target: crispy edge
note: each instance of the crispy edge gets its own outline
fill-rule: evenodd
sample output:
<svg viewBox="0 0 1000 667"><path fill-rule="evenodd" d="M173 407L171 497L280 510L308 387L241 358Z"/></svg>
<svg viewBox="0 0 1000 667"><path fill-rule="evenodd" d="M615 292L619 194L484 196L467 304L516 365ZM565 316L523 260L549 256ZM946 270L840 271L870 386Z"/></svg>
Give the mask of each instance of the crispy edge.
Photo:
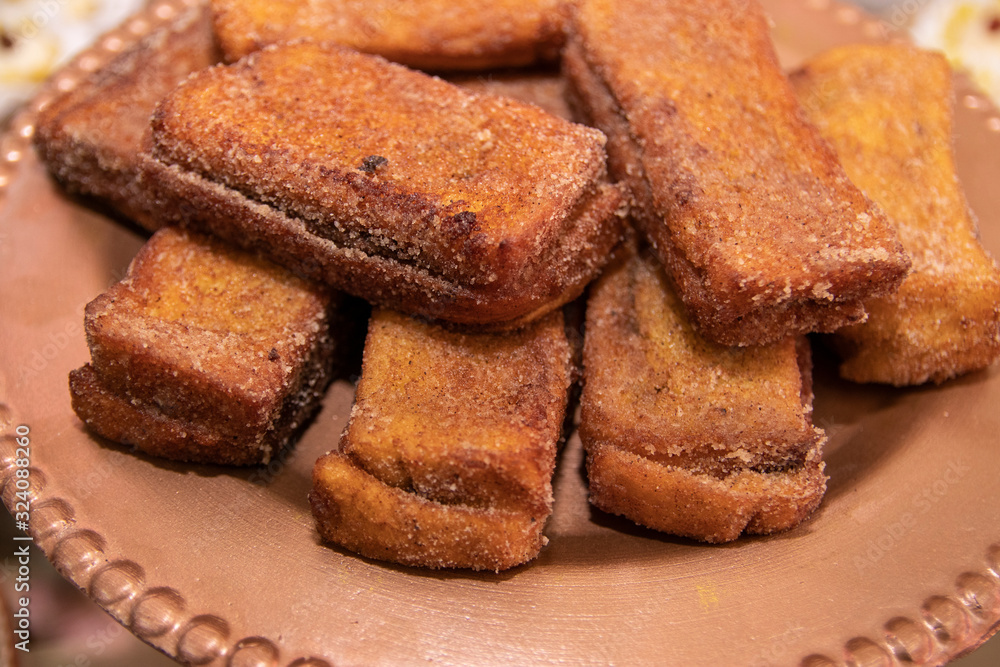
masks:
<svg viewBox="0 0 1000 667"><path fill-rule="evenodd" d="M899 387L931 383L940 384L950 379L989 367L1000 357L1000 280L984 275L978 285L969 285L963 281L939 281L921 280L915 274L904 284L896 295L867 302L870 317L865 323L840 329L826 339L841 357L839 371L842 377L855 382L888 384ZM923 331L911 320L919 314L925 323ZM967 310L957 310L954 303L963 301L970 306Z"/></svg>
<svg viewBox="0 0 1000 667"><path fill-rule="evenodd" d="M203 422L169 417L156 407L111 391L102 385L92 365L88 364L71 372L69 376L72 409L91 431L102 437L150 455L174 461L242 466L266 463L294 441L313 413L318 409L328 378L316 364L311 366L300 384L302 389L285 401L276 420L253 438L236 437L219 431L209 420Z"/></svg>
<svg viewBox="0 0 1000 667"><path fill-rule="evenodd" d="M502 571L533 559L548 540L542 533L543 522L537 521L527 513L439 504L387 485L350 463L347 458L336 452L331 452L318 460L314 468L309 501L321 538L367 557L411 566Z"/></svg>
<svg viewBox="0 0 1000 667"><path fill-rule="evenodd" d="M587 450L587 469L591 503L604 511L623 516L639 524L659 531L712 543L735 541L741 534L770 534L790 529L808 517L820 504L826 488L826 478L817 448L802 466L783 471L764 473L747 470L736 471L721 478L663 465L612 446L600 445Z"/></svg>

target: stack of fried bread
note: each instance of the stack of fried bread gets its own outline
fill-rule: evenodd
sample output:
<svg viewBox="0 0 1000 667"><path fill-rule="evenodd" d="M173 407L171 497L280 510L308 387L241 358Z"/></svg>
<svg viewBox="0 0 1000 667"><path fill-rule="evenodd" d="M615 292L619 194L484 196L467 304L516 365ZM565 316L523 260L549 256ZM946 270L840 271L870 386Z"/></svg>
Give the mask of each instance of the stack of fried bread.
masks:
<svg viewBox="0 0 1000 667"><path fill-rule="evenodd" d="M546 541L542 531L552 509L552 479L571 378L570 352L560 312L553 313L513 333L461 333L428 324L391 311L377 310L371 318L354 408L338 450L317 462L311 499L323 538L367 556L413 565L501 570L533 559Z"/></svg>
<svg viewBox="0 0 1000 667"><path fill-rule="evenodd" d="M835 148L850 178L882 207L896 225L914 268L897 293L868 301L868 321L838 330L830 339L843 358L841 375L855 381L906 385L936 382L988 366L1000 355L1000 269L982 247L975 224L956 175L952 150L952 74L944 56L903 45L840 48L815 58L792 76L792 82L810 118Z"/></svg>
<svg viewBox="0 0 1000 667"><path fill-rule="evenodd" d="M730 542L743 532L765 534L795 526L819 504L827 485L820 453L824 435L812 425L812 391L810 349L804 335L794 335L767 346L726 347L707 340L694 330L657 259L647 250L640 254L627 246L593 287L588 301L584 355L586 380L581 401L580 435L586 450L591 502L600 508L661 531L711 542Z"/></svg>
<svg viewBox="0 0 1000 667"><path fill-rule="evenodd" d="M305 275L401 312L491 329L510 328L531 321L575 298L599 271L620 236L620 190L606 181L604 135L511 99L471 93L434 77L337 46L301 41L270 46L229 67L212 68L193 75L161 102L153 117L153 149L144 163L144 184L163 222L194 226L269 256Z"/></svg>
<svg viewBox="0 0 1000 667"><path fill-rule="evenodd" d="M105 437L155 455L177 460L243 465L264 463L286 446L316 408L332 375L337 341L331 329L339 299L278 266L192 232L166 228L156 233L133 260L126 278L87 305L84 323L93 362L71 373L70 383L74 410L91 429Z"/></svg>
<svg viewBox="0 0 1000 667"><path fill-rule="evenodd" d="M166 228L156 234L138 256L127 279L93 302L87 313L94 361L71 375L74 409L94 432L149 453L179 460L233 464L264 463L284 445L316 403L329 376L318 377L308 387L313 393L295 393L293 382L276 383L265 377L262 388L246 387L262 369L238 363L230 369L222 359L267 361L263 370L283 369L292 380L302 372L308 349L332 361L330 322L298 322L289 295L248 269L269 263L196 233ZM454 334L386 310L376 315L365 368L380 368L400 341L408 339L419 355L421 374L433 369L430 380L462 378L473 370L479 382L441 396L426 418L458 428L465 448L449 450L456 458L447 498L424 481L413 488L354 463L368 447L354 447L343 471L355 483L336 485L322 482L340 460L333 454L317 466L317 487L313 500L318 516L325 516L348 489L382 502L395 500L391 513L367 515L368 522L410 517L423 527L416 547L393 531L375 531L359 517L354 523L322 521L322 533L363 553L417 565L504 569L533 558L545 542L543 528L552 508L551 478L567 400L570 373L566 340L558 310L505 338L482 334ZM182 63L169 59L175 42L163 36L187 34L185 62L211 59L211 41L195 39L207 34L205 13L190 13L124 52L113 64L49 107L37 140L44 159L74 187L136 216L136 165L150 138L149 117L157 101L136 72L142 65L156 81L170 74L183 79ZM566 113L554 96L562 82L549 74L465 81L468 88L512 90ZM380 395L385 375L366 371L364 384ZM438 376L454 356L467 355L461 372ZM302 289L332 304L338 302L321 287L300 282ZM412 458L418 462L443 442L432 436ZM99 156L113 152L115 160L76 160L78 153ZM297 358L288 355L285 347L292 342L305 342ZM485 408L460 425L461 417L477 402ZM273 341L259 324L268 318L275 323ZM386 404L382 416L391 420L397 404ZM164 221L141 216L141 221L152 229ZM619 221L606 233L613 244ZM139 203L156 205L156 199L145 195ZM119 132L104 131L110 118ZM357 496L349 509L363 511ZM365 424L365 410L351 424ZM444 466L449 460L439 451L436 459ZM350 535L363 535L359 544Z"/></svg>
<svg viewBox="0 0 1000 667"><path fill-rule="evenodd" d="M292 441L322 396L338 346L339 289L374 304L349 427L315 465L310 501L321 538L362 555L407 565L502 570L538 556L553 507L552 478L573 378L583 371L580 435L586 450L591 503L656 530L713 543L793 528L817 508L826 489L821 431L813 426L810 332L834 332L848 378L899 384L938 380L983 367L997 355L997 279L950 171L945 109L923 102L904 112L904 123L934 131L883 135L915 154L933 154L933 176L898 174L840 137L858 133L841 118L862 92L853 55L815 61L791 82L778 67L763 14L755 2L659 3L613 0L464 3L461 20L437 0L398 4L345 0L275 3L212 0L184 13L50 104L40 118L35 145L57 180L157 232L133 263L128 278L88 306L86 321L93 362L71 375L74 409L93 431L146 452L181 460L235 464L263 462ZM582 370L576 368L564 327L563 307L589 286ZM563 75L467 70L550 61L561 51ZM893 187L902 177L936 184L932 205ZM909 229L904 219L921 207L942 211ZM593 129L567 120L562 90ZM968 298L946 304L933 293L959 285ZM861 100L859 110L885 117L889 105ZM450 82L407 67L450 70ZM229 64L216 65L216 42Z"/></svg>
<svg viewBox="0 0 1000 667"><path fill-rule="evenodd" d="M765 16L757 3L738 0L692 3L631 0L584 0L577 5L562 63L582 112L608 135L611 174L629 185L635 219L659 256L696 327L704 336L726 345L764 345L796 332L829 331L865 318L865 299L894 292L910 264L888 219L848 179L832 150L804 119L789 82L778 66Z"/></svg>

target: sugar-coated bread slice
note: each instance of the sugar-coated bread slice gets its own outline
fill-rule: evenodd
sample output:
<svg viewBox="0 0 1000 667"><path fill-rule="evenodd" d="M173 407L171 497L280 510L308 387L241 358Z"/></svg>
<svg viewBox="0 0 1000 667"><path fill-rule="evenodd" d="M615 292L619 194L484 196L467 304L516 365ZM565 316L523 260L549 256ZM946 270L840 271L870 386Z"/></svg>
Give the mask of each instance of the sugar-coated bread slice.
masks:
<svg viewBox="0 0 1000 667"><path fill-rule="evenodd" d="M804 337L792 336L766 346L726 347L705 339L693 328L654 254L625 247L589 292L584 347L584 380L579 431L586 453L591 503L600 508L661 531L711 542L733 541L743 532L769 533L791 528L816 508L826 490L820 451L826 436L812 424L812 390L809 346Z"/></svg>
<svg viewBox="0 0 1000 667"><path fill-rule="evenodd" d="M370 499L384 497L378 508L402 506L405 512L434 513L434 522L419 522L423 530L440 521L440 531L475 521L475 537L428 537L409 542L395 530L368 532L354 522L378 522L371 510L345 507L359 491L328 488L313 489L326 508L317 518L323 538L368 556L430 567L472 567L478 569L501 569L533 558L543 543L541 531L553 508L552 478L571 382L570 350L559 311L512 333L460 333L386 310L376 310L371 317L355 404L335 457L317 465L317 482L327 481L332 472L320 473L321 468L334 466ZM441 540L450 545L447 558L424 549ZM518 543L519 560L511 561L507 544ZM341 506L332 522L329 505ZM366 535L364 549L358 548L358 535ZM364 473L347 473L343 466L353 466ZM394 526L403 519L382 518Z"/></svg>
<svg viewBox="0 0 1000 667"><path fill-rule="evenodd" d="M332 375L338 336L332 331L339 299L270 262L230 248L211 238L167 227L154 234L133 261L125 278L86 306L85 325L92 362L70 375L74 411L97 434L155 455L178 460L232 464L264 463L286 445L316 408Z"/></svg>
<svg viewBox="0 0 1000 667"><path fill-rule="evenodd" d="M418 68L440 70L472 70L530 65L535 62L556 60L563 40L565 15L562 0L464 0L460 2L445 0L313 0L309 2L273 2L266 0L212 0L216 33L227 58L234 61L267 45L303 38L336 43Z"/></svg>
<svg viewBox="0 0 1000 667"><path fill-rule="evenodd" d="M181 12L170 22L127 48L102 67L80 81L69 91L59 94L39 114L33 139L40 158L56 179L69 191L96 198L145 228L154 230L160 225L146 207L149 202L137 192L138 154L149 146L150 134L149 118L158 101L191 73L217 63L221 58L215 47L207 3L200 3Z"/></svg>
<svg viewBox="0 0 1000 667"><path fill-rule="evenodd" d="M551 479L565 411L570 380L570 352L559 310L518 331L501 334L454 332L388 310L376 310L371 317L360 379L349 424L341 440L341 451L362 467L385 482L443 502L523 509L544 520L552 506Z"/></svg>
<svg viewBox="0 0 1000 667"><path fill-rule="evenodd" d="M837 152L850 178L887 212L912 260L912 271L895 294L867 301L868 321L838 330L830 339L842 357L841 374L850 380L904 385L937 382L990 365L1000 354L1000 270L979 241L977 227L957 177L953 153L952 73L944 56L907 45L848 45L815 57L791 77L806 113Z"/></svg>
<svg viewBox="0 0 1000 667"><path fill-rule="evenodd" d="M330 45L297 42L264 49L231 66L213 68L192 76L162 102L153 118L153 146L143 182L163 221L194 226L268 254L296 271L386 307L426 317L492 328L510 328L535 319L574 298L597 273L620 236L620 190L605 181L604 135L509 98L476 94L384 60Z"/></svg>
<svg viewBox="0 0 1000 667"><path fill-rule="evenodd" d="M696 326L707 337L729 346L771 343L794 333L829 331L864 318L863 300L895 291L910 264L888 219L849 180L835 155L804 116L774 53L766 18L757 3L729 0L693 3L648 3L641 0L585 0L576 5L563 62L576 101L583 114L607 133L611 175L629 184L637 224L656 249Z"/></svg>

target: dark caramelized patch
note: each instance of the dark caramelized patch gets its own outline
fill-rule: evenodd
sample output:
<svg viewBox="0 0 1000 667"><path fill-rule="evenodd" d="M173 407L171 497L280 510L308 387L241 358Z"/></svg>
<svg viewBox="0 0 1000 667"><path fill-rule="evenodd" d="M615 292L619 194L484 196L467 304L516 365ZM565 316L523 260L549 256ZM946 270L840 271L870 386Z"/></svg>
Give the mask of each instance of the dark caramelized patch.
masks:
<svg viewBox="0 0 1000 667"><path fill-rule="evenodd" d="M389 163L388 159L379 155L369 155L363 160L359 169L364 172L369 173L374 173Z"/></svg>

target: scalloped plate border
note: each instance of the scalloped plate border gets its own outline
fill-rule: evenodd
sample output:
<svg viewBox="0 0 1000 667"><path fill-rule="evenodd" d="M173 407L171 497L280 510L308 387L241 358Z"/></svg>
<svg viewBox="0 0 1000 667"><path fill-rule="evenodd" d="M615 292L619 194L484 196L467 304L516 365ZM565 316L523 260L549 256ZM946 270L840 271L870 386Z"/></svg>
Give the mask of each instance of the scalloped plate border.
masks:
<svg viewBox="0 0 1000 667"><path fill-rule="evenodd" d="M244 637L232 642L230 624L220 616L208 614L186 616L183 594L166 586L147 587L143 565L105 552L105 539L96 531L77 525L73 506L65 499L46 495L45 472L32 466L29 491L33 509L31 536L59 571L141 639L172 656L189 664L279 665L279 646L266 637ZM917 664L941 664L974 650L1000 629L1000 543L993 543L982 556L981 568L963 571L955 578L954 589L929 596L912 614L889 617L872 636L855 636L844 643L839 656L820 651L801 657L799 667L901 667ZM155 0L149 8L108 33L51 78L27 106L12 117L9 128L0 139L0 205L23 156L31 147L35 115L60 92L72 89L81 78L98 69L126 47L200 2L196 0ZM805 6L830 21L852 28L867 39L901 39L899 34L886 30L886 24L856 8L828 0L802 0ZM11 406L0 401L0 493L7 508L13 507L14 488L17 411ZM1000 137L1000 115L985 96L968 86L957 91L959 103L980 115L986 128ZM290 667L331 667L327 660L302 655L286 663Z"/></svg>

